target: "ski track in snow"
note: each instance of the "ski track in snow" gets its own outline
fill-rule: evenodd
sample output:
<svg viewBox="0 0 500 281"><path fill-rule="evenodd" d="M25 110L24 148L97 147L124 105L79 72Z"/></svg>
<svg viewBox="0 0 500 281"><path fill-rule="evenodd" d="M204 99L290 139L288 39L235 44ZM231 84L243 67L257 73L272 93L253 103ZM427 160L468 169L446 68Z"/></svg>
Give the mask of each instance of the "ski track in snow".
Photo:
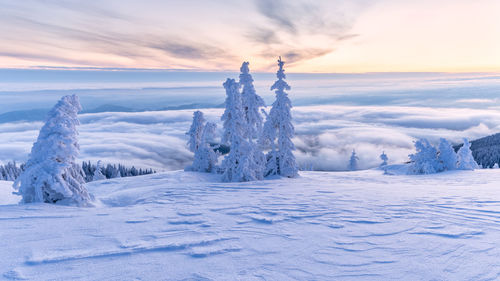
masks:
<svg viewBox="0 0 500 281"><path fill-rule="evenodd" d="M459 171L419 176L387 176L376 170L336 173L302 172L300 178L241 183L219 183L217 175L184 172L180 171L90 183L88 187L97 199L94 208L81 208L43 204L12 205L12 198L5 199L0 207L0 279L11 280L291 280L494 280L500 277L500 249L497 245L500 237L500 170ZM8 182L0 182L1 194L7 194Z"/></svg>

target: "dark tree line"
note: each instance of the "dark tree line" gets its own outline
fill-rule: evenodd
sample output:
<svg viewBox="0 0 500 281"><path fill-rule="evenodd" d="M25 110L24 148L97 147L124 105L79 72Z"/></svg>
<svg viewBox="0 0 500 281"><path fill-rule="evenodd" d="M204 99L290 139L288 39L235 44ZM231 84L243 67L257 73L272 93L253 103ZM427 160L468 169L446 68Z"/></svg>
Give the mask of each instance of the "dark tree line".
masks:
<svg viewBox="0 0 500 281"><path fill-rule="evenodd" d="M149 174L156 173L156 171L149 169L144 169L140 168L138 169L133 166L131 167L127 167L121 164L108 164L100 168L102 173L107 179L121 177L125 177L145 175ZM0 180L12 181L16 180L19 176L24 170L25 164L18 165L15 161L13 162L9 162L4 165L0 165ZM98 166L94 164L90 162L82 162L82 175L87 183L93 181L94 175Z"/></svg>

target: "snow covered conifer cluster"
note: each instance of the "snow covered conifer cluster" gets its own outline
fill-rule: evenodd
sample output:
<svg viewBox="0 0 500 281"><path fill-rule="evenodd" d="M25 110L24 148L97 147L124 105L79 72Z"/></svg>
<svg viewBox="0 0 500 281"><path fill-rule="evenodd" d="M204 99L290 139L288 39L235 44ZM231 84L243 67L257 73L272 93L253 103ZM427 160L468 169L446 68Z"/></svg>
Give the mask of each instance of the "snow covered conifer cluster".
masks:
<svg viewBox="0 0 500 281"><path fill-rule="evenodd" d="M429 143L429 141L425 139L421 139L415 142L416 153L409 155L411 162L408 172L408 174L429 174L458 169L461 170L473 170L479 168L479 167L472 156L472 152L470 149L470 144L467 139L464 138L464 143L457 154L450 143L445 139L441 138L438 149Z"/></svg>
<svg viewBox="0 0 500 281"><path fill-rule="evenodd" d="M83 177L81 168L75 161L79 151L76 126L80 124L76 114L82 109L78 98L75 94L71 96L64 96L54 107L49 113L46 123L41 129L37 140L33 145L30 156L24 170L14 183L14 187L22 197L22 203L41 202L50 203L73 204L81 206L85 206L90 204L91 198L84 185L85 181Z"/></svg>
<svg viewBox="0 0 500 281"><path fill-rule="evenodd" d="M190 150L195 154L193 164L185 169L192 171L209 172L220 171L223 181L245 181L262 180L265 176L276 175L288 177L294 177L298 175L298 167L293 152L295 148L292 139L294 135L294 128L291 122L291 102L285 90L290 90L290 86L285 82L284 63L280 57L278 61L277 81L271 86L271 90L275 90L276 98L268 115L261 107L265 106L263 99L256 93L248 62L243 62L238 82L228 78L223 85L226 92L225 111L221 118L223 122L223 130L220 144L226 145L230 148L220 167L216 170L217 158L214 149L206 138L213 139L215 134L215 124L209 123L202 125L205 121L201 112L195 112L190 130L186 133L189 137L188 145ZM268 149L267 156L263 153ZM265 123L262 114L266 117Z"/></svg>

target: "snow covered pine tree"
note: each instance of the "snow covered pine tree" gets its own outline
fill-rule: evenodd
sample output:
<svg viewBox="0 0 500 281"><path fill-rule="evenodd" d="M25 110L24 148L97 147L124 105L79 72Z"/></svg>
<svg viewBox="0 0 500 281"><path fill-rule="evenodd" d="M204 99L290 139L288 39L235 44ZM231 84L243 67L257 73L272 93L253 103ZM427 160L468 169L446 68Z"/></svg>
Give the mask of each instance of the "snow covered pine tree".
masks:
<svg viewBox="0 0 500 281"><path fill-rule="evenodd" d="M247 137L250 148L251 159L250 168L255 171L255 177L260 180L264 178L265 156L262 152L258 143L258 141L253 141L259 139L262 133L262 128L263 120L259 108L265 106L263 99L256 93L253 83L254 80L249 72L249 62L243 62L243 63L240 69L241 73L239 77L239 83L242 88L241 98L243 110L245 115L246 127L245 137Z"/></svg>
<svg viewBox="0 0 500 281"><path fill-rule="evenodd" d="M463 170L472 170L477 169L480 167L479 166L474 159L470 148L471 144L469 142L465 137L463 140L463 146L459 149L457 154L458 162L458 169Z"/></svg>
<svg viewBox="0 0 500 281"><path fill-rule="evenodd" d="M290 87L285 80L286 76L283 69L284 63L279 56L278 64L279 68L277 75L278 80L272 85L271 90L276 90L276 99L272 106L270 113L266 116L266 120L262 136L261 144L265 146L270 146L271 150L267 155L266 175L278 174L287 177L296 177L298 174L298 169L295 157L293 154L295 147L291 139L294 135L294 128L291 122L292 118L291 113L291 102L285 90L290 90ZM276 135L278 139L277 145L275 145Z"/></svg>
<svg viewBox="0 0 500 281"><path fill-rule="evenodd" d="M97 163L97 165L93 175L92 181L105 180L106 178L106 177L102 172L102 162L99 160Z"/></svg>
<svg viewBox="0 0 500 281"><path fill-rule="evenodd" d="M211 144L214 140L216 128L216 124L211 122L207 122L204 126L200 142L196 151L195 150L194 159L192 166L190 167L191 171L206 172L216 172L219 153L215 151Z"/></svg>
<svg viewBox="0 0 500 281"><path fill-rule="evenodd" d="M222 168L223 172L222 179L227 182L250 181L259 179L251 164L253 156L251 152L251 147L245 137L247 130L247 126L243 109L241 95L238 90L239 86L234 79L228 79L223 85L226 91L227 98L225 102L226 108L221 120L223 121L223 129L222 144L230 144L230 151L226 156L222 163Z"/></svg>
<svg viewBox="0 0 500 281"><path fill-rule="evenodd" d="M195 111L193 114L193 119L192 124L189 131L185 134L189 136L188 144L189 150L194 153L197 149L201 141L205 119L203 113L200 111Z"/></svg>
<svg viewBox="0 0 500 281"><path fill-rule="evenodd" d="M49 113L46 123L41 129L37 140L33 145L30 156L24 171L14 183L14 187L22 197L22 203L40 202L64 204L75 204L79 206L90 206L91 196L87 191L84 185L81 168L75 161L79 151L76 126L80 124L76 114L82 109L78 98L75 94L71 96L64 96L54 107Z"/></svg>
<svg viewBox="0 0 500 281"><path fill-rule="evenodd" d="M359 158L358 158L354 149L353 150L350 158L348 167L350 171L354 171L358 170L358 162Z"/></svg>

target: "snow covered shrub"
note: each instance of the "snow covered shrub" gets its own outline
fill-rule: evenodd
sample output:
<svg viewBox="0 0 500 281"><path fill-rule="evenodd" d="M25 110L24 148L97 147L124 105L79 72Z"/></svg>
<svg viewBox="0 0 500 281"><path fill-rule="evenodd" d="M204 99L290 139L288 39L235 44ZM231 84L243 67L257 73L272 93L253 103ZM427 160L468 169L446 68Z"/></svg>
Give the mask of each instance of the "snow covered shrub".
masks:
<svg viewBox="0 0 500 281"><path fill-rule="evenodd" d="M480 167L479 166L474 159L472 155L472 151L470 149L471 144L470 144L466 138L464 138L463 141L463 146L459 149L457 154L458 160L458 169L463 170L472 170L477 169Z"/></svg>
<svg viewBox="0 0 500 281"><path fill-rule="evenodd" d="M294 177L298 175L298 168L293 151L295 147L292 141L294 134L294 127L291 122L292 118L291 113L291 102L285 90L290 90L290 87L285 80L286 76L283 68L284 64L280 57L278 61L277 81L272 85L271 90L275 90L276 98L268 115L267 116L262 137L262 144L271 146L271 150L267 155L267 169L266 174L269 175L276 173L282 176L289 177ZM273 145L277 136L277 146Z"/></svg>
<svg viewBox="0 0 500 281"><path fill-rule="evenodd" d="M193 164L188 169L192 171L205 172L216 172L218 159L219 154L214 149L211 145L215 136L216 124L209 122L207 122L203 129L200 144L195 152Z"/></svg>
<svg viewBox="0 0 500 281"><path fill-rule="evenodd" d="M226 144L230 143L230 150L222 162L222 169L223 173L222 180L228 182L251 181L259 179L252 164L254 156L250 144L245 137L247 130L244 112L242 105L241 95L238 90L239 86L234 79L227 79L223 85L226 91L227 98L225 102L226 106L225 112L221 118L224 130L222 139L222 143Z"/></svg>
<svg viewBox="0 0 500 281"><path fill-rule="evenodd" d="M354 149L353 149L349 162L348 168L350 171L354 171L358 170L358 162L359 158L358 158Z"/></svg>
<svg viewBox="0 0 500 281"><path fill-rule="evenodd" d="M421 139L415 142L416 153L409 155L411 162L412 162L408 170L408 174L430 174L438 172L440 165L437 158L437 152L436 148L431 145L426 139Z"/></svg>
<svg viewBox="0 0 500 281"><path fill-rule="evenodd" d="M455 151L452 146L446 139L442 138L440 140L439 149L438 160L440 165L438 170L440 171L455 170L457 167L457 156Z"/></svg>
<svg viewBox="0 0 500 281"><path fill-rule="evenodd" d="M205 119L203 113L200 111L195 111L193 114L193 119L192 124L188 132L185 134L189 136L188 144L188 147L191 152L195 152L197 149L201 141L203 130Z"/></svg>
<svg viewBox="0 0 500 281"><path fill-rule="evenodd" d="M381 162L380 167L382 167L388 165L388 156L386 155L384 151L383 152L380 156L380 159L382 160L382 164Z"/></svg>
<svg viewBox="0 0 500 281"><path fill-rule="evenodd" d="M54 107L49 113L46 123L41 129L37 140L34 144L31 151L30 157L26 165L25 170L14 183L14 187L22 197L22 202L27 203L38 202L68 204L75 204L81 206L85 206L90 204L91 198L84 185L85 183L80 166L74 162L79 152L76 127L79 123L77 113L82 109L78 98L75 94L71 96L64 96Z"/></svg>

